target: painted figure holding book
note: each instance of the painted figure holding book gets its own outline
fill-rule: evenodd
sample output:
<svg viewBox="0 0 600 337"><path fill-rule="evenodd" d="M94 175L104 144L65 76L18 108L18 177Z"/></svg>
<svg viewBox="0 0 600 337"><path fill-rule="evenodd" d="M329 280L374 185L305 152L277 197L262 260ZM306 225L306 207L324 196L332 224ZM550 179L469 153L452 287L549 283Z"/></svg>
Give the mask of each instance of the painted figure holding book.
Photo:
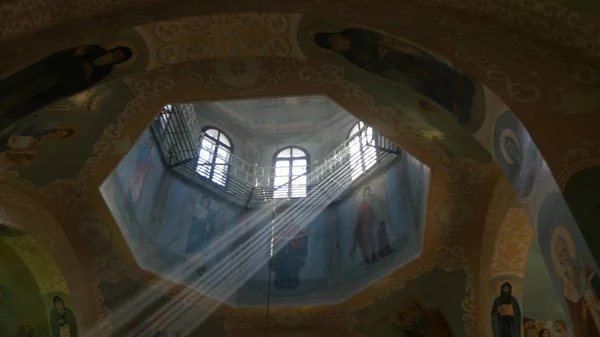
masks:
<svg viewBox="0 0 600 337"><path fill-rule="evenodd" d="M521 337L521 322L522 320L520 307L516 298L512 296L512 287L510 283L506 282L501 287L501 294L494 301L491 312L492 325L493 333L493 337Z"/></svg>

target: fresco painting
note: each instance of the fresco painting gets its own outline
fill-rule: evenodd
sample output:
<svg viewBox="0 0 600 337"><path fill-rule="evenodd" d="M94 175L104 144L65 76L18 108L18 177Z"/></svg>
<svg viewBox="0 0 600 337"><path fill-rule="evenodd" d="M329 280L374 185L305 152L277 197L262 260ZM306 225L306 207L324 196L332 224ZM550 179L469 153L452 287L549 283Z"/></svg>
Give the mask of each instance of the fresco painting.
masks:
<svg viewBox="0 0 600 337"><path fill-rule="evenodd" d="M308 234L306 230L301 230L297 224L292 222L290 231L296 233L293 237L288 237L283 233L274 233L273 238L273 245L279 251L271 257L269 264L269 268L271 272L275 274L273 284L277 290L290 289L297 289L300 284L300 272L305 267L309 249Z"/></svg>
<svg viewBox="0 0 600 337"><path fill-rule="evenodd" d="M497 120L494 129L494 149L496 158L506 176L513 186L518 197L525 200L531 193L536 180L537 175L542 163L542 159L533 140L518 118L514 113L508 111L501 114Z"/></svg>
<svg viewBox="0 0 600 337"><path fill-rule="evenodd" d="M540 250L547 264L552 267L550 273L558 292L563 294L563 302L564 312L568 314L567 325L567 331L571 331L573 335L587 337L600 336L600 307L598 287L600 280L598 276L598 267L564 199L561 194L554 192L545 197L539 212L539 234Z"/></svg>
<svg viewBox="0 0 600 337"><path fill-rule="evenodd" d="M35 271L31 270L20 257L4 240L15 236L0 236L0 336L13 337L19 337L23 336L30 337L75 337L77 334L61 335L51 334L53 315L46 309L53 306L46 299L39 286L33 274ZM74 319L75 315L71 312L70 317Z"/></svg>
<svg viewBox="0 0 600 337"><path fill-rule="evenodd" d="M291 220L290 226L296 226L298 230L292 237L276 228L272 220L265 220L264 226L271 227L271 240L258 249L264 256L264 264L256 270L247 270L242 274L250 277L229 301L232 305L247 306L263 305L268 293L273 305L286 305L300 300L310 304L326 303L337 299L340 294L365 286L418 255L421 248L426 199L429 180L429 169L408 154L404 154L364 178L358 179L347 194L317 213L303 223L299 220ZM138 261L144 268L163 274L180 267L188 271L174 276L174 281L186 284L196 283L199 278L217 270L225 255L238 245L257 245L257 242L249 243L242 237L216 254L205 250L214 242L241 223L241 218L261 211L262 206L249 210L201 184L191 185L175 174L166 173L153 137L148 131L143 135L102 186L101 191L117 222L136 254ZM275 220L285 212L285 206L280 206L273 215Z"/></svg>
<svg viewBox="0 0 600 337"><path fill-rule="evenodd" d="M508 282L501 284L499 296L493 302L491 310L491 322L493 337L521 337L521 332L522 316L521 307L517 299L512 294L512 285Z"/></svg>
<svg viewBox="0 0 600 337"><path fill-rule="evenodd" d="M169 272L191 258L201 261L190 266L189 278L193 279L202 275L222 258L222 254L211 260L202 260L202 253L209 243L225 232L236 223L241 208L221 199L213 193L192 187L174 176L165 174L159 151L150 132L145 132L101 187L102 194L117 222L133 247L142 257L139 262L146 268L154 271ZM183 282L187 280L177 280Z"/></svg>
<svg viewBox="0 0 600 337"><path fill-rule="evenodd" d="M272 255L269 246L264 247L265 260L269 262L257 271L238 291L236 300L239 305L264 305L264 300L270 291L273 305L283 305L311 296L317 297L324 296L329 287L329 276L326 262L327 256L325 213L319 213L305 225L298 220L293 219L285 230L278 230L279 226L275 225L271 235L273 246ZM273 216L276 222L279 214L285 209L278 209ZM298 233L291 236L290 231Z"/></svg>
<svg viewBox="0 0 600 337"><path fill-rule="evenodd" d="M203 251L212 242L232 228L236 224L241 212L241 208L206 190L193 188L171 176L168 182L168 198L166 202L163 219L156 241L157 248L165 258L165 262L170 266L178 265L191 257L199 260L197 264L191 267L195 268L192 277L201 276L220 262L223 257L222 253L211 259L203 259ZM223 248L221 252L227 252L229 249Z"/></svg>
<svg viewBox="0 0 600 337"><path fill-rule="evenodd" d="M154 241L153 235L157 219L156 200L164 173L159 152L154 146L154 142L150 135L145 132L129 153L124 157L115 170L101 187L101 192L118 224L128 224L123 229L130 242L140 248L150 246Z"/></svg>
<svg viewBox="0 0 600 337"><path fill-rule="evenodd" d="M368 275L374 278L383 276L381 272L399 259L406 259L419 253L422 230L422 217L424 213L424 199L426 195L428 171L417 172L422 165L416 161L411 160L409 155L404 155L402 159L394 161L392 165L367 180L341 201L337 209L338 213L337 217L342 227L341 237L342 261L344 272L344 278L349 280ZM411 179L407 179L408 174L412 174Z"/></svg>
<svg viewBox="0 0 600 337"><path fill-rule="evenodd" d="M46 142L55 142L71 138L76 133L73 127L59 125L52 121L45 121L38 119L39 120L29 121L14 124L8 128L0 131L0 153L2 153L3 161L11 165L25 166L30 164L36 157L38 152Z"/></svg>
<svg viewBox="0 0 600 337"><path fill-rule="evenodd" d="M570 330L568 330L567 325L564 319L558 319L546 321L540 320L536 320L535 318L525 317L523 319L523 327L524 337L574 337Z"/></svg>
<svg viewBox="0 0 600 337"><path fill-rule="evenodd" d="M417 300L412 299L404 301L401 311L391 319L392 324L397 336L410 337L449 337L453 336L452 331L444 316L439 308L433 307L424 308Z"/></svg>
<svg viewBox="0 0 600 337"><path fill-rule="evenodd" d="M349 26L347 22L328 20L321 18L304 16L298 24L298 43L305 57L340 66L337 72L345 84L359 87L366 97L371 97L381 107L392 109L396 115L408 120L423 137L450 156L468 157L483 163L491 161L491 155L471 136L481 128L485 119L485 97L483 87L468 74L457 69L447 60L424 48L398 37L363 27ZM385 120L378 120L380 131L386 130L393 131ZM322 72L316 67L315 71Z"/></svg>
<svg viewBox="0 0 600 337"><path fill-rule="evenodd" d="M315 44L320 47L340 53L347 61L361 68L395 82L403 83L410 86L454 115L459 122L463 124L470 122L474 95L475 95L475 81L466 74L459 72L450 65L409 44L379 32L362 28L348 28L338 32L317 32L314 37Z"/></svg>
<svg viewBox="0 0 600 337"><path fill-rule="evenodd" d="M87 89L97 84L110 74L113 67L130 59L133 51L127 47L119 47L109 50L97 45L85 45L57 52L23 69L0 81L0 97L3 97L0 108L3 113L0 117L0 131L36 111L53 102L71 96Z"/></svg>
<svg viewBox="0 0 600 337"><path fill-rule="evenodd" d="M77 325L75 317L73 313L70 309L66 307L63 299L56 295L53 299L53 307L49 314L50 318L51 333L52 337L77 337L78 335Z"/></svg>
<svg viewBox="0 0 600 337"><path fill-rule="evenodd" d="M461 319L463 313L461 302L465 297L464 282L466 278L464 271L457 271L447 272L439 269L435 269L409 281L402 288L392 292L388 297L379 297L373 305L359 310L353 314L357 321L354 330L358 333L370 336L395 337L446 337L463 336L464 325Z"/></svg>

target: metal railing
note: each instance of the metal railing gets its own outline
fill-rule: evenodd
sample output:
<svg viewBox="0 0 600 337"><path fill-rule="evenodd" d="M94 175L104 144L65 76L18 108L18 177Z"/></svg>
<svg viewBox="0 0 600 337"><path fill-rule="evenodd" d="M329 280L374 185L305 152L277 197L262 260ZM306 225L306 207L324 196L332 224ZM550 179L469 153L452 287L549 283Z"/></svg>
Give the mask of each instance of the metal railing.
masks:
<svg viewBox="0 0 600 337"><path fill-rule="evenodd" d="M401 153L399 147L384 137L374 133L369 140L364 128L333 150L322 162L315 165L303 166L304 174L290 176L283 184L275 184L276 167L261 167L255 164L251 164L231 153L221 154L202 145L201 137L194 137L195 131L188 128L196 121L191 121L185 105L173 105L164 107L157 117L151 128L166 165L185 179L219 190L236 198L247 206L276 199L301 198L309 195L313 198L330 198L326 191L333 185L348 186L365 173L387 162L385 158L391 154L397 155ZM202 149L213 155L200 160L199 154ZM214 164L219 161L226 164Z"/></svg>

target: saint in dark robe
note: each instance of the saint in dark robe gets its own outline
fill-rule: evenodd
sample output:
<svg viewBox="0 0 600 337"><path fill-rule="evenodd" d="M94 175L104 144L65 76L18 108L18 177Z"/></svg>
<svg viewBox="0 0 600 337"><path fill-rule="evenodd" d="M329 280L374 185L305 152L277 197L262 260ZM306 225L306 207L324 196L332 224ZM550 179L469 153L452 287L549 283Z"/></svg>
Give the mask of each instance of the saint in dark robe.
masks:
<svg viewBox="0 0 600 337"><path fill-rule="evenodd" d="M300 272L305 265L308 251L308 244L306 232L300 232L282 247L271 260L269 264L271 270L275 273L275 277L273 285L278 289L296 289L300 284ZM281 241L285 241L285 238L278 238L275 244L280 245Z"/></svg>
<svg viewBox="0 0 600 337"><path fill-rule="evenodd" d="M0 81L0 131L35 111L57 100L69 97L94 86L110 74L114 66L124 62L131 58L132 52L128 47L120 47L108 50L96 45L86 45L57 52L23 69Z"/></svg>
<svg viewBox="0 0 600 337"><path fill-rule="evenodd" d="M364 261L370 266L379 259L390 255L394 250L390 248L389 238L387 232L387 225L385 219L384 201L377 196L371 193L370 187L363 188L363 199L359 206L357 213L353 232L354 240L350 254L352 258L355 254L356 246L360 249Z"/></svg>
<svg viewBox="0 0 600 337"><path fill-rule="evenodd" d="M56 296L53 298L53 302L54 308L50 312L50 320L52 337L77 337L77 326L76 321L74 315L70 309L66 308L64 302L61 297Z"/></svg>
<svg viewBox="0 0 600 337"><path fill-rule="evenodd" d="M522 319L520 307L516 298L512 296L512 287L510 283L506 282L501 286L501 295L494 300L491 312L492 327L493 333L493 337L521 337L521 325Z"/></svg>
<svg viewBox="0 0 600 337"><path fill-rule="evenodd" d="M460 123L468 123L471 118L472 103L475 92L475 85L473 80L445 63L401 41L393 40L380 33L365 29L357 28L350 28L337 33L316 33L315 42L319 47L335 51L342 55L350 62L366 70L388 79L406 84L446 109L456 116Z"/></svg>

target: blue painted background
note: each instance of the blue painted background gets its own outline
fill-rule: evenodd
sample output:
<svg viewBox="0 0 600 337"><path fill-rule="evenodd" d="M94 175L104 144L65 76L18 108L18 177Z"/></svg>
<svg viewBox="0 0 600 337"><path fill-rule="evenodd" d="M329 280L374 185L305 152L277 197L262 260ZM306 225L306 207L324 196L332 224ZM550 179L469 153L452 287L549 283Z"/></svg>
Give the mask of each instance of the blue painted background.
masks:
<svg viewBox="0 0 600 337"><path fill-rule="evenodd" d="M422 247L423 224L429 179L429 169L406 153L386 167L380 167L357 181L343 197L318 214L303 228L307 236L307 252L304 265L299 272L300 283L296 289L278 289L272 286L275 275L267 266L270 255L270 244L264 244L264 263L237 292L229 303L242 306L263 305L270 290L272 305L284 305L301 300L308 304L329 303L341 300L371 283L376 279L396 269L419 254ZM242 216L252 216L251 211L244 213L242 207L229 201L223 196L200 186L193 187L164 169L160 154L149 133L145 133L102 185L101 192L142 267L158 273L167 273L185 261L187 244L195 214L199 214L194 205L201 202L203 197L209 197L214 220L214 232L209 240L213 240L235 228ZM362 197L362 189L369 185L373 194L377 195L386 206L380 218L385 219L387 233L393 253L381 259L371 266L363 260L358 249L353 259L349 255L353 240L352 231ZM208 261L204 264L208 273L218 269L224 258L222 253L218 258ZM270 221L266 220L264 226L271 226ZM176 280L185 283L191 280L182 280Z"/></svg>

